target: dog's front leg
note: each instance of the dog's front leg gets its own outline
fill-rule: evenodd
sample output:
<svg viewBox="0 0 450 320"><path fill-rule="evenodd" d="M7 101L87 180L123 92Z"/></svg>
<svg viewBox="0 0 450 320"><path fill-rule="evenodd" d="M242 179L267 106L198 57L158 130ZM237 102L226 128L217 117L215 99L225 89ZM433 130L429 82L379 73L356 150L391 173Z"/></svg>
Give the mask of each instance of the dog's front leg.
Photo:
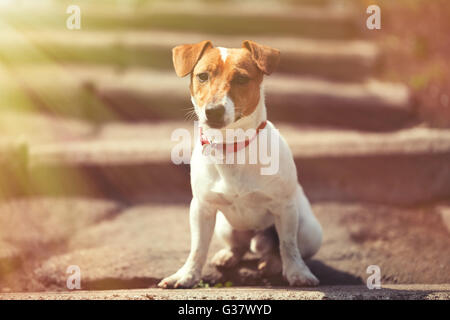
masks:
<svg viewBox="0 0 450 320"><path fill-rule="evenodd" d="M300 253L298 246L299 214L296 204L293 202L282 209L279 215L275 216L275 224L280 242L280 252L283 268L283 275L288 281L291 286L315 286L319 284L319 280L315 277L306 265Z"/></svg>
<svg viewBox="0 0 450 320"><path fill-rule="evenodd" d="M187 260L183 266L174 274L162 280L158 285L159 287L166 288L190 288L197 284L200 280L203 267L206 261L209 247L215 225L216 213L216 209L202 203L194 197L191 202L190 209L191 246L191 250Z"/></svg>

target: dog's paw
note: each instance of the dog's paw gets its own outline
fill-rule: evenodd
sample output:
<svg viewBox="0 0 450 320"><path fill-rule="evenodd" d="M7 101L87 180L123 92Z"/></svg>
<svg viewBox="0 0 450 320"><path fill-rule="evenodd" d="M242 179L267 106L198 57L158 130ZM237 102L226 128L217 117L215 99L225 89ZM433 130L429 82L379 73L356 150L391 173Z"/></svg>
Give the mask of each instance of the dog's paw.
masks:
<svg viewBox="0 0 450 320"><path fill-rule="evenodd" d="M262 275L269 276L273 276L281 273L282 271L282 264L281 259L278 255L272 254L270 254L265 256L259 261L258 265L258 269L261 273Z"/></svg>
<svg viewBox="0 0 450 320"><path fill-rule="evenodd" d="M219 267L229 268L233 267L237 265L241 257L240 255L227 248L226 248L217 252L212 259L212 263L216 266Z"/></svg>
<svg viewBox="0 0 450 320"><path fill-rule="evenodd" d="M200 280L200 276L197 275L193 273L180 273L178 272L162 280L158 285L158 287L165 289L176 289L191 288L198 284Z"/></svg>
<svg viewBox="0 0 450 320"><path fill-rule="evenodd" d="M292 270L285 273L285 276L288 281L290 286L295 286L302 287L306 286L310 287L313 286L317 286L319 285L319 281L306 266L302 268L296 268Z"/></svg>

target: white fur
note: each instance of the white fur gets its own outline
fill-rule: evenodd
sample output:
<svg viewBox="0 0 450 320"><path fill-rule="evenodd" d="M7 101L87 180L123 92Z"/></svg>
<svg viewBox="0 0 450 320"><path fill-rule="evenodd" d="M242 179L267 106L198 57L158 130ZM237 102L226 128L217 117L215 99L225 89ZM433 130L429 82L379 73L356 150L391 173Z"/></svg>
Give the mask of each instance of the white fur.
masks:
<svg viewBox="0 0 450 320"><path fill-rule="evenodd" d="M225 63L228 56L228 52L227 48L222 47L218 47L218 49L219 49L222 61Z"/></svg>
<svg viewBox="0 0 450 320"><path fill-rule="evenodd" d="M308 285L317 285L318 281L305 264L303 258L313 256L318 250L322 241L322 230L301 187L298 183L296 167L289 147L272 123L268 121L265 130L267 130L267 139L277 139L279 144L279 154L271 154L279 157L279 171L273 175L260 175L261 163L240 165L230 164L216 164L209 162L203 154L200 142L196 141L191 160L191 181L193 196L190 209L191 243L191 252L184 266L175 274L161 281L160 287L192 287L200 280L202 269L205 263L210 242L214 230L227 243L227 248L220 251L213 259L216 264L227 266L235 265L249 247L252 238L261 234L274 224L279 238L283 274L291 285L299 286ZM262 87L261 98L256 109L252 114L230 124L225 128L240 128L245 130L257 127L261 122L266 120L266 109ZM267 250L261 250L266 254L271 254L275 257L269 240L266 236L259 246L267 246Z"/></svg>

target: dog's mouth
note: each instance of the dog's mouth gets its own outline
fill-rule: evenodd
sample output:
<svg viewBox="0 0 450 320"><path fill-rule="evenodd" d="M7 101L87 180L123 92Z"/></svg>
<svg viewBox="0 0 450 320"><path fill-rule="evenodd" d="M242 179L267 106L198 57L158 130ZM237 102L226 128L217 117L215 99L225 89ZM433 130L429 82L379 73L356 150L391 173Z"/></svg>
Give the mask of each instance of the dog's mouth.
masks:
<svg viewBox="0 0 450 320"><path fill-rule="evenodd" d="M206 120L205 123L208 127L215 129L221 129L230 124L231 123L227 123L223 120L219 121L216 121ZM244 117L242 113L238 113L235 117L234 122L236 122Z"/></svg>
<svg viewBox="0 0 450 320"><path fill-rule="evenodd" d="M220 129L224 127L225 126L225 122L223 121L213 121L207 120L206 123L208 126L208 127L216 129Z"/></svg>

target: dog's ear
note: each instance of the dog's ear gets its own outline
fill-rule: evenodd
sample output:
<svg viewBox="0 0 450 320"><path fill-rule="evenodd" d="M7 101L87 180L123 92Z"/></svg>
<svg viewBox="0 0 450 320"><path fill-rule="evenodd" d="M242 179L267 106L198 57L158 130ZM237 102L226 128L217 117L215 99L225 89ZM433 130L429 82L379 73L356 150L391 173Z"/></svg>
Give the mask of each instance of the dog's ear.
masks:
<svg viewBox="0 0 450 320"><path fill-rule="evenodd" d="M257 43L250 40L246 40L242 42L242 47L247 49L251 52L252 58L260 70L264 72L264 74L269 75L275 70L278 65L280 58L280 51L276 49L266 46Z"/></svg>
<svg viewBox="0 0 450 320"><path fill-rule="evenodd" d="M173 58L173 62L176 73L179 77L183 77L191 73L203 54L209 47L213 47L211 41L206 40L196 44L187 44L178 46L172 49Z"/></svg>

